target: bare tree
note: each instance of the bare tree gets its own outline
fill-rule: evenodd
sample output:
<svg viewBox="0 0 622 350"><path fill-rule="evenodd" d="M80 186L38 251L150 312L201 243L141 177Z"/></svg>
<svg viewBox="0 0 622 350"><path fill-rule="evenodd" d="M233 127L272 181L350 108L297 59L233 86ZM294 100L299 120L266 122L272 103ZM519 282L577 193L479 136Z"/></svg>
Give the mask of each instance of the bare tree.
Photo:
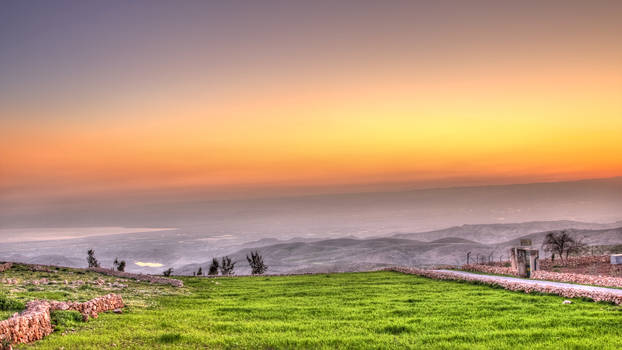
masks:
<svg viewBox="0 0 622 350"><path fill-rule="evenodd" d="M197 276L201 276L203 275L202 268L203 267L199 267L198 271L196 273Z"/></svg>
<svg viewBox="0 0 622 350"><path fill-rule="evenodd" d="M252 272L253 275L258 274L263 274L268 268L268 266L264 264L263 259L264 258L260 255L258 251L252 252L251 250L250 254L251 254L250 258L247 254L246 258L251 268Z"/></svg>
<svg viewBox="0 0 622 350"><path fill-rule="evenodd" d="M163 275L167 277L171 275L173 271L173 268L168 268L167 270L163 271Z"/></svg>
<svg viewBox="0 0 622 350"><path fill-rule="evenodd" d="M89 268L96 267L100 267L100 265L98 261L95 257L95 254L93 249L89 249L87 252L87 258L88 266Z"/></svg>
<svg viewBox="0 0 622 350"><path fill-rule="evenodd" d="M556 253L559 257L563 264L570 253L577 253L584 244L579 240L574 237L566 230L561 231L555 231L547 233L545 237L544 241L542 245L545 251L550 251L552 254L552 261L553 261Z"/></svg>

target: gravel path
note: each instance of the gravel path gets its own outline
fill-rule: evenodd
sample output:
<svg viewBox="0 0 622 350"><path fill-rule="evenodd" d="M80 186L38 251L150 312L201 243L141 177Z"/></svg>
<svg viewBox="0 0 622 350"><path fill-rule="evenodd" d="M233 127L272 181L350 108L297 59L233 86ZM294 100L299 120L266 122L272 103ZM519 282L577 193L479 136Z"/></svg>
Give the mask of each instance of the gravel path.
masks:
<svg viewBox="0 0 622 350"><path fill-rule="evenodd" d="M610 293L622 296L622 289L599 287L590 286L568 283L554 282L548 281L536 280L513 277L489 275L480 274L462 271L446 270L435 270L441 272L454 274L458 276L468 276L477 277L483 281L501 281L503 280L511 282L519 282L529 284L563 288L593 292L603 292Z"/></svg>

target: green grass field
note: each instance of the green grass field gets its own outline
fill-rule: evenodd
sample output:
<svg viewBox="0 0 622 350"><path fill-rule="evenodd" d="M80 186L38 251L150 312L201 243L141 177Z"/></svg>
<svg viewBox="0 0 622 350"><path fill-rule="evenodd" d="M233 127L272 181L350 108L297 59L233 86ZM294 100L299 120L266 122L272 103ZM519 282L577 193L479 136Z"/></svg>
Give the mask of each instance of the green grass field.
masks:
<svg viewBox="0 0 622 350"><path fill-rule="evenodd" d="M622 349L622 307L574 299L572 304L563 306L561 297L546 295L532 295L466 283L438 281L392 272L371 272L283 277L185 278L186 287L179 289L135 283L120 292L129 305L122 315L105 313L97 319L84 323L64 314L54 316L60 330L41 341L19 347L48 349L159 348L250 348L254 349L295 348L443 348L447 349L530 348L563 349L575 348ZM109 292L91 286L76 290L60 285L50 285L37 290L23 290L2 286L0 292L7 293L11 299L27 300L37 296L60 299L74 298L85 300L92 296ZM70 278L96 278L100 276L88 273ZM10 274L18 275L27 273L11 269Z"/></svg>

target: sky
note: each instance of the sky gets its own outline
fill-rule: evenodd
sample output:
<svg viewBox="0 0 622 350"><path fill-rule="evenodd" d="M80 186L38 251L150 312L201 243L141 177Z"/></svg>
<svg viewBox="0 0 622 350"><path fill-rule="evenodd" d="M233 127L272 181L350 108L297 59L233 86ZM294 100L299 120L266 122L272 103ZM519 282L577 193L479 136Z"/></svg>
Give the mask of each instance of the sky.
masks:
<svg viewBox="0 0 622 350"><path fill-rule="evenodd" d="M0 197L12 201L46 196L59 197L174 189L197 189L240 196L275 195L299 188L338 192L365 186L388 187L400 184L423 187L539 182L622 176L622 2L618 1L179 1L4 1L0 5Z"/></svg>

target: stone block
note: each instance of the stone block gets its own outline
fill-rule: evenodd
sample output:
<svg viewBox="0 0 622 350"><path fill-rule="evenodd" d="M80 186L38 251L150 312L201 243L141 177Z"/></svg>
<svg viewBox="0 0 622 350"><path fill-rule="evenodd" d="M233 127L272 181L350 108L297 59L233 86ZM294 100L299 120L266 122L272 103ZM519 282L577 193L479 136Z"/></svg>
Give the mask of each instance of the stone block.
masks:
<svg viewBox="0 0 622 350"><path fill-rule="evenodd" d="M611 255L610 260L611 264L615 265L619 265L622 264L622 254L613 254L615 255Z"/></svg>

